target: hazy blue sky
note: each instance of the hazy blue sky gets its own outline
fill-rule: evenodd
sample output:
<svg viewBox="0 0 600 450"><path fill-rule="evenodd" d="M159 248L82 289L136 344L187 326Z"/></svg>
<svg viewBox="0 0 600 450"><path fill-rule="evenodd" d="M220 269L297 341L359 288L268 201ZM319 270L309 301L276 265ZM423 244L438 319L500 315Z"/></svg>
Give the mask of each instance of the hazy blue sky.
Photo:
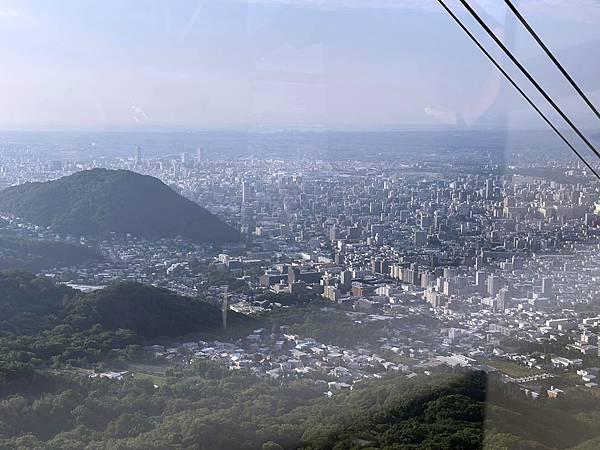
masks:
<svg viewBox="0 0 600 450"><path fill-rule="evenodd" d="M248 126L256 124L318 124L368 127L386 123L410 126L503 126L534 127L541 126L496 75L486 61L433 0L255 0L247 2L224 0L0 0L0 102L0 128L83 128L103 129L151 127L195 128L213 124ZM525 14L588 90L600 90L600 2L596 0L522 0ZM499 29L538 74L582 124L592 124L585 109L579 108L567 87L514 23L506 23L502 0L473 1Z"/></svg>

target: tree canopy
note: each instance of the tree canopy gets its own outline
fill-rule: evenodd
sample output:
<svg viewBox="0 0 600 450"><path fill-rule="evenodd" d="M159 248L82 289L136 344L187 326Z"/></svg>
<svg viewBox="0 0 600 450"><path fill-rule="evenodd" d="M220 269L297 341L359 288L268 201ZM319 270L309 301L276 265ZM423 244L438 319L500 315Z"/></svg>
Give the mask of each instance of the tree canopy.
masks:
<svg viewBox="0 0 600 450"><path fill-rule="evenodd" d="M38 225L49 226L57 232L78 235L105 235L111 232L123 235L129 233L137 236L151 238L173 238L179 236L200 242L226 242L239 240L239 234L205 209L180 195L156 178L125 170L94 169L80 172L56 180L45 182L27 183L0 191L0 212L15 215Z"/></svg>

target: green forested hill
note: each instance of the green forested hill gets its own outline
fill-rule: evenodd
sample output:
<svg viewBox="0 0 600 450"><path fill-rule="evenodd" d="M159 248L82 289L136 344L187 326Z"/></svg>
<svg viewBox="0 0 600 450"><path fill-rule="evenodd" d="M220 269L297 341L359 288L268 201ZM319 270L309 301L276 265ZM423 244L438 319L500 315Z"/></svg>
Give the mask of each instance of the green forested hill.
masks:
<svg viewBox="0 0 600 450"><path fill-rule="evenodd" d="M121 283L86 295L27 272L0 272L0 449L49 449L53 450L96 449L184 450L191 449L300 449L471 450L483 448L493 450L540 450L576 448L582 450L597 448L600 425L600 393L590 389L569 388L564 398L528 400L516 386L491 378L480 372L452 372L409 379L399 372L379 380L362 381L328 399L310 380L299 380L287 385L258 378L245 371L230 371L214 362L203 361L171 369L157 386L152 379L127 377L122 381L89 379L69 366L89 367L91 363L112 358L112 365L127 359L147 338L159 335L176 335L191 331L217 330L220 325L219 308L201 300L181 297L165 290L133 283Z"/></svg>
<svg viewBox="0 0 600 450"><path fill-rule="evenodd" d="M288 386L260 380L244 372L231 372L204 361L180 373L172 372L162 387L156 388L145 380L130 379L120 382L87 380L66 377L52 382L39 382L50 387L34 393L18 394L0 402L0 416L4 425L0 433L0 448L11 449L19 448L64 450L69 449L209 450L232 449L376 449L478 449L482 445L486 379L480 374L443 375L410 380L401 376L365 383L353 391L342 392L331 399L324 398L314 386L301 382Z"/></svg>
<svg viewBox="0 0 600 450"><path fill-rule="evenodd" d="M125 376L123 381L90 380L78 375L42 376L35 383L39 388L16 392L0 401L0 449L19 449L85 450L100 449L157 450L218 450L223 449L258 450L375 450L533 450L566 449L599 433L592 423L585 425L560 401L547 405L516 397L505 403L503 383L490 379L481 372L454 372L408 379L401 374L359 383L351 390L339 392L331 398L325 398L315 386L303 381L285 385L257 378L243 371L231 371L204 360L186 368L170 371L158 387L151 380ZM591 449L597 441L589 440L580 449ZM497 410L490 415L490 407Z"/></svg>
<svg viewBox="0 0 600 450"><path fill-rule="evenodd" d="M211 330L221 326L221 310L203 300L179 296L168 290L132 282L124 282L87 294L78 296L66 305L66 321L83 328L98 324L108 330L129 329L143 337L176 336L196 331ZM230 317L239 317L236 313L231 312Z"/></svg>
<svg viewBox="0 0 600 450"><path fill-rule="evenodd" d="M77 173L57 180L40 183L27 183L0 191L0 212L20 217L35 224L52 227L57 232L79 235L105 235L111 232L122 234L130 233L137 236L152 238L182 237L201 242L220 242L235 241L239 239L238 233L200 206L178 194L156 178L124 170L94 169Z"/></svg>
<svg viewBox="0 0 600 450"><path fill-rule="evenodd" d="M221 332L221 319L220 308L200 299L179 296L167 290L130 282L116 284L95 292L84 294L64 286L57 285L47 279L24 272L14 271L0 272L0 386L3 380L31 374L33 369L68 363L83 366L101 360L111 353L116 357L130 345L138 345L153 337L162 336L178 336L193 332L204 332L217 334ZM231 311L229 320L232 325L252 323L240 315Z"/></svg>
<svg viewBox="0 0 600 450"><path fill-rule="evenodd" d="M9 271L0 271L0 333L9 332L19 334L28 334L33 330L38 330L49 316L62 310L64 299L75 295L75 291L65 286L58 285L48 279L36 276L27 272L13 270Z"/></svg>

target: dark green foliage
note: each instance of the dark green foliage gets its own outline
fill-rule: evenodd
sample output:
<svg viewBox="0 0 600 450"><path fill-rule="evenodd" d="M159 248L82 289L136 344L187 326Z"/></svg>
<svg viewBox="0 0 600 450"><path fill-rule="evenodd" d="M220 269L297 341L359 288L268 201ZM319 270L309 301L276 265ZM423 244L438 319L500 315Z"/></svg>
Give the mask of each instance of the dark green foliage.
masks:
<svg viewBox="0 0 600 450"><path fill-rule="evenodd" d="M177 296L165 290L133 283L123 283L85 295L23 272L1 273L2 296L0 302L14 308L4 325L12 327L12 318L27 313L45 325L22 336L4 329L0 341L0 448L92 449L97 448L175 449L258 448L350 448L360 441L378 448L409 448L413 445L435 445L441 436L457 448L479 444L484 381L481 377L449 376L418 382L400 377L361 383L353 392L343 392L328 400L312 384L300 382L286 386L260 380L242 371L232 372L210 362L203 362L172 373L159 390L147 380L117 382L87 379L84 375L50 375L32 368L56 364L85 365L105 358L116 348L120 348L124 358L139 356L142 337L180 334L187 331L209 329L220 324L219 309L201 301Z"/></svg>
<svg viewBox="0 0 600 450"><path fill-rule="evenodd" d="M324 398L314 387L301 382L285 387L255 378L243 372L228 372L207 361L185 370L171 373L163 387L155 388L145 380L128 379L121 382L90 380L69 376L53 377L54 383L45 382L47 388L34 392L17 394L0 401L0 448L15 449L27 439L43 448L58 450L70 448L85 449L113 448L126 449L299 449L340 449L361 448L400 449L476 449L481 447L486 380L481 374L462 374L425 377L410 381L401 376L360 384L355 391L340 393L331 399Z"/></svg>
<svg viewBox="0 0 600 450"><path fill-rule="evenodd" d="M124 282L85 295L81 295L69 302L66 309L67 313L66 322L75 325L79 328L86 328L94 324L99 324L107 330L128 329L144 337L176 336L202 330L213 329L221 325L221 313L218 308L202 300L179 296L168 290L132 282ZM230 316L238 316L233 312Z"/></svg>
<svg viewBox="0 0 600 450"><path fill-rule="evenodd" d="M83 367L107 358L126 360L141 357L139 345L149 338L160 336L177 336L192 332L221 333L221 315L220 308L202 300L179 296L166 290L137 283L120 283L92 293L83 294L65 286L57 285L48 279L17 271L0 272L0 381L32 375L34 367L42 368L54 364L68 363ZM243 316L231 311L229 321L233 328L253 325Z"/></svg>
<svg viewBox="0 0 600 450"><path fill-rule="evenodd" d="M39 240L23 239L0 236L0 270L11 269L20 269L35 272L51 268L77 265L96 260L102 259L100 252L90 247L65 243Z"/></svg>
<svg viewBox="0 0 600 450"><path fill-rule="evenodd" d="M288 325L290 332L314 338L321 342L344 346L351 346L361 342L372 342L385 333L386 323L379 322L357 323L340 310L333 308L331 304L318 299L313 299L310 303L300 306L278 309L265 313L261 317L267 327L272 328ZM301 299L296 301L297 305L301 305L306 301ZM283 301L292 301L289 296L284 296Z"/></svg>
<svg viewBox="0 0 600 450"><path fill-rule="evenodd" d="M486 411L486 418L490 431L502 437L495 437L493 441L498 441L493 448L502 448L502 441L510 440L510 436L516 436L520 442L518 446L509 446L508 449L517 448L529 449L544 448L569 448L582 441L598 435L598 428L600 421L597 415L600 410L600 398L592 391L569 389L566 397L555 400L542 397L535 401L523 401L523 394L516 386L496 384L491 386L488 392L488 407Z"/></svg>
<svg viewBox="0 0 600 450"><path fill-rule="evenodd" d="M547 446L535 441L525 440L515 435L503 433L488 432L486 433L485 446L485 450L551 450L557 448L552 446Z"/></svg>
<svg viewBox="0 0 600 450"><path fill-rule="evenodd" d="M224 266L213 264L206 266L204 275L206 276L207 286L215 286L228 285L230 292L245 293L250 293L250 289L247 283L241 280L236 279L236 278L229 269Z"/></svg>
<svg viewBox="0 0 600 450"><path fill-rule="evenodd" d="M81 172L53 181L41 183L28 183L6 189L0 193L0 211L20 217L39 225L50 226L57 232L79 235L105 235L112 232L122 235L127 233L148 238L166 238L179 236L200 242L220 242L235 241L239 239L238 233L201 207L178 194L158 179L123 170L95 169Z"/></svg>
<svg viewBox="0 0 600 450"><path fill-rule="evenodd" d="M199 300L181 297L165 290L133 283L123 283L86 295L24 272L0 272L0 307L4 308L0 330L0 449L161 449L363 449L410 450L425 449L468 450L482 448L485 434L485 448L544 450L577 446L582 449L597 448L600 419L600 397L591 391L571 389L564 399L527 401L515 386L490 380L481 372L458 372L408 379L401 375L356 383L351 391L342 391L329 400L308 380L284 385L259 379L244 371L228 371L225 367L206 361L170 369L157 388L150 379L127 378L121 382L91 379L69 367L87 365L116 355L124 360L140 357L144 337L217 329L220 324L219 309ZM337 309L322 310L323 303L315 300L305 305L275 313L272 324L285 322L330 341L354 327L361 340L367 340L369 328L362 328Z"/></svg>
<svg viewBox="0 0 600 450"><path fill-rule="evenodd" d="M305 436L313 448L328 449L372 448L399 449L476 449L481 447L483 436L483 426L486 391L486 377L479 372L469 374L445 375L408 381L402 378L390 378L386 380L361 383L349 394L334 397L326 407L331 411L343 411L333 422L317 415L320 420Z"/></svg>
<svg viewBox="0 0 600 450"><path fill-rule="evenodd" d="M75 291L65 286L58 285L48 279L36 276L30 273L21 271L0 271L0 333L9 331L20 334L27 334L32 330L39 329L40 321L49 315L56 313L62 309L64 299L74 295Z"/></svg>

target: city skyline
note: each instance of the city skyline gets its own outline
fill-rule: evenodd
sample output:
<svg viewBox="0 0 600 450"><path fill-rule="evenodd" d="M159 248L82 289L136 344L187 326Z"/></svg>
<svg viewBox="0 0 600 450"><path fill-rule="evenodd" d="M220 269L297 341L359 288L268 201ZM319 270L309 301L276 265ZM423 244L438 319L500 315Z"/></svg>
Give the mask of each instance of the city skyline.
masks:
<svg viewBox="0 0 600 450"><path fill-rule="evenodd" d="M600 0L0 0L0 252L0 449L287 450L417 450L590 450L600 448L600 150L600 77Z"/></svg>

